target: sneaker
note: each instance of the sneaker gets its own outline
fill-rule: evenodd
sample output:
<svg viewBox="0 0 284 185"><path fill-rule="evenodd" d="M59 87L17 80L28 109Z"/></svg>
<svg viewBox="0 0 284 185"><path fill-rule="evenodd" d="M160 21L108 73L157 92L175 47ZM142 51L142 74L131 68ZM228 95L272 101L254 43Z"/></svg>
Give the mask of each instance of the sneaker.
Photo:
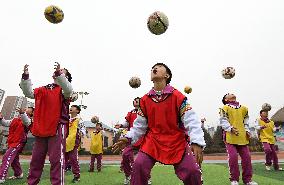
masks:
<svg viewBox="0 0 284 185"><path fill-rule="evenodd" d="M99 172L97 173L101 172L101 169L96 170Z"/></svg>
<svg viewBox="0 0 284 185"><path fill-rule="evenodd" d="M152 183L151 179L148 180L148 185L151 185Z"/></svg>
<svg viewBox="0 0 284 185"><path fill-rule="evenodd" d="M284 169L283 168L280 168L276 169L276 171L284 171Z"/></svg>
<svg viewBox="0 0 284 185"><path fill-rule="evenodd" d="M22 174L18 176L14 176L8 177L8 180L21 179L23 178L23 172Z"/></svg>
<svg viewBox="0 0 284 185"><path fill-rule="evenodd" d="M231 185L238 185L240 184L236 181L231 181Z"/></svg>
<svg viewBox="0 0 284 185"><path fill-rule="evenodd" d="M0 179L0 184L4 184L5 183L5 179Z"/></svg>
<svg viewBox="0 0 284 185"><path fill-rule="evenodd" d="M271 167L269 166L265 166L265 168L267 171L271 171Z"/></svg>
<svg viewBox="0 0 284 185"><path fill-rule="evenodd" d="M74 177L72 181L72 183L78 183L80 180L80 178L78 177Z"/></svg>
<svg viewBox="0 0 284 185"><path fill-rule="evenodd" d="M124 181L124 185L129 185L130 183L130 177L125 177Z"/></svg>
<svg viewBox="0 0 284 185"><path fill-rule="evenodd" d="M94 172L94 170L93 169L89 169L88 172Z"/></svg>
<svg viewBox="0 0 284 185"><path fill-rule="evenodd" d="M252 181L248 183L245 183L245 185L257 185L259 184L253 181Z"/></svg>

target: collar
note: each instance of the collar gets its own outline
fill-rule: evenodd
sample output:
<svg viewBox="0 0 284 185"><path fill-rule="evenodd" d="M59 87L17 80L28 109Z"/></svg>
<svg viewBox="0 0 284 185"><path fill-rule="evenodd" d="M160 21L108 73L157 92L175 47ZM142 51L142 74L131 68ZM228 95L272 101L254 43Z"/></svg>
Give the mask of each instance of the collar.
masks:
<svg viewBox="0 0 284 185"><path fill-rule="evenodd" d="M49 84L45 86L47 89L51 89L51 90L58 86L57 84L53 83L51 84Z"/></svg>
<svg viewBox="0 0 284 185"><path fill-rule="evenodd" d="M270 121L270 119L262 117L260 119L266 123L269 123Z"/></svg>
<svg viewBox="0 0 284 185"><path fill-rule="evenodd" d="M72 122L76 120L76 119L80 119L80 116L78 114L76 117L72 118L70 117L69 121Z"/></svg>
<svg viewBox="0 0 284 185"><path fill-rule="evenodd" d="M162 91L158 91L154 90L154 88L151 89L148 93L149 96L164 95L172 94L174 90L174 87L173 87L168 84Z"/></svg>
<svg viewBox="0 0 284 185"><path fill-rule="evenodd" d="M241 107L242 106L238 103L240 102L233 101L235 102L229 102L225 105L227 105L233 108L237 109Z"/></svg>

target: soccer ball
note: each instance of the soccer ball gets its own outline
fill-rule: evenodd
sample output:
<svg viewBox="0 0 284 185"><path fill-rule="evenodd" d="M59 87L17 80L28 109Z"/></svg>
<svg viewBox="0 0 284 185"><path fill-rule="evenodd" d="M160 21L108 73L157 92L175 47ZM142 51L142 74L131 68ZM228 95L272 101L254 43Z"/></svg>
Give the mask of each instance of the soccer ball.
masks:
<svg viewBox="0 0 284 185"><path fill-rule="evenodd" d="M230 79L234 77L235 75L235 69L232 67L226 67L226 68L222 70L222 74L223 78L228 79Z"/></svg>
<svg viewBox="0 0 284 185"><path fill-rule="evenodd" d="M129 80L129 84L132 88L136 88L140 87L141 83L141 81L139 77L133 77Z"/></svg>
<svg viewBox="0 0 284 185"><path fill-rule="evenodd" d="M169 23L167 16L162 12L157 11L153 13L152 13L148 19L147 24L147 26L150 32L156 35L160 35L162 34L168 29Z"/></svg>
<svg viewBox="0 0 284 185"><path fill-rule="evenodd" d="M94 123L98 123L99 121L99 117L95 116L94 116L91 118L91 122Z"/></svg>
<svg viewBox="0 0 284 185"><path fill-rule="evenodd" d="M271 110L271 105L267 103L264 103L262 106L262 110L269 111Z"/></svg>
<svg viewBox="0 0 284 185"><path fill-rule="evenodd" d="M184 89L184 91L187 95L188 94L192 92L192 88L190 86L186 86Z"/></svg>
<svg viewBox="0 0 284 185"><path fill-rule="evenodd" d="M59 7L52 5L50 6L49 6L45 9L44 14L46 19L50 22L54 24L56 24L62 22L64 18L64 14L62 10Z"/></svg>
<svg viewBox="0 0 284 185"><path fill-rule="evenodd" d="M72 92L70 97L70 101L73 102L77 101L78 97L78 93L74 92Z"/></svg>

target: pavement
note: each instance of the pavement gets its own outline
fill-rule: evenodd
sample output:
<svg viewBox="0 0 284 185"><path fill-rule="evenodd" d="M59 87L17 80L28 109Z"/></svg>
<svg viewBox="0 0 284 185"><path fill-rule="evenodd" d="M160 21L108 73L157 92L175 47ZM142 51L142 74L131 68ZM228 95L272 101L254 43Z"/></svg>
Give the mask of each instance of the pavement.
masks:
<svg viewBox="0 0 284 185"><path fill-rule="evenodd" d="M225 153L219 153L217 154L210 154L204 155L204 162L202 163L213 164L224 164L228 163L227 158L227 154ZM119 165L121 161L121 155L104 155L103 158L103 164L112 165ZM264 163L265 161L263 152L254 152L256 153L251 153L252 161L252 163ZM86 164L90 162L90 156L86 155L80 155L79 158L80 163L82 164ZM27 155L20 155L20 162L24 162L29 163L31 158L31 156ZM279 163L284 163L284 151L278 152ZM48 157L46 160L46 164L49 164ZM2 159L2 155L0 155L1 160Z"/></svg>

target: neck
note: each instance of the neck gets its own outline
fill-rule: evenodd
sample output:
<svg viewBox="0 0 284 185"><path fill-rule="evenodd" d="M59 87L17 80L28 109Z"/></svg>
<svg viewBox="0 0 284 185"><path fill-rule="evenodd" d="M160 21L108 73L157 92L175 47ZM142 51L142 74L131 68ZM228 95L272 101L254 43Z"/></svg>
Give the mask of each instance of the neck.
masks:
<svg viewBox="0 0 284 185"><path fill-rule="evenodd" d="M75 118L77 115L78 114L71 114L71 118Z"/></svg>
<svg viewBox="0 0 284 185"><path fill-rule="evenodd" d="M162 91L166 86L167 85L165 81L155 81L154 84L154 90L157 91Z"/></svg>

